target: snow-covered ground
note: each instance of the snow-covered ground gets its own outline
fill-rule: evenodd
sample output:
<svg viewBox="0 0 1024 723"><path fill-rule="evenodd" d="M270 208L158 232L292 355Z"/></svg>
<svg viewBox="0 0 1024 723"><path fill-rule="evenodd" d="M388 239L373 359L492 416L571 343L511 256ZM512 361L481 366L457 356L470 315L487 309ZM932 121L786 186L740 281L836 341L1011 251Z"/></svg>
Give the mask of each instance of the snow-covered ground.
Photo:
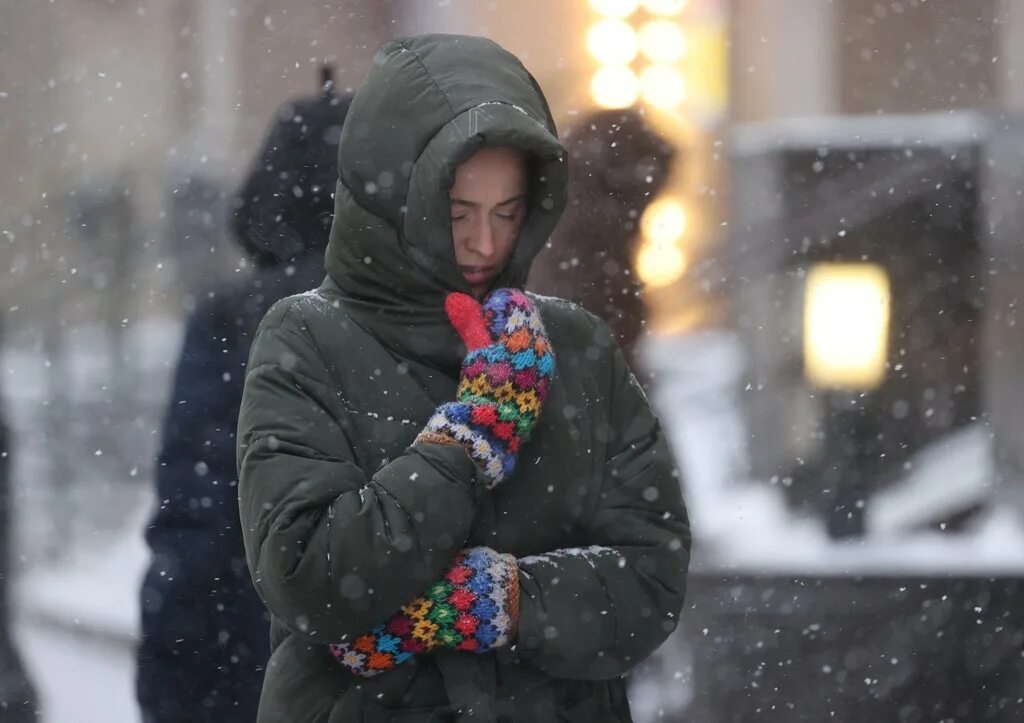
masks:
<svg viewBox="0 0 1024 723"><path fill-rule="evenodd" d="M117 370L107 352L104 331L85 327L68 333L59 346L68 353L62 361L48 359L36 348L6 348L0 362L4 407L12 434L12 481L14 552L13 633L39 701L44 723L133 723L139 720L134 688L140 581L149 556L141 534L153 504L150 472L170 377L179 355L181 325L171 320L154 320L130 330L125 339L133 384L128 398L117 398ZM54 367L68 376L61 392L62 408L53 411ZM50 450L53 443L61 444L73 463L59 468ZM57 421L70 438L57 440L50 425ZM67 478L55 477L55 471L67 473Z"/></svg>
<svg viewBox="0 0 1024 723"><path fill-rule="evenodd" d="M134 661L131 647L98 640L87 634L75 634L67 630L38 621L17 620L14 635L37 696L43 723L136 723L140 718L133 691Z"/></svg>
<svg viewBox="0 0 1024 723"><path fill-rule="evenodd" d="M44 723L133 723L140 719L134 692L134 652L137 639L140 581L149 557L141 532L149 507L141 504L112 543L96 550L80 551L58 564L38 567L23 573L17 580L15 600L15 637L39 699Z"/></svg>

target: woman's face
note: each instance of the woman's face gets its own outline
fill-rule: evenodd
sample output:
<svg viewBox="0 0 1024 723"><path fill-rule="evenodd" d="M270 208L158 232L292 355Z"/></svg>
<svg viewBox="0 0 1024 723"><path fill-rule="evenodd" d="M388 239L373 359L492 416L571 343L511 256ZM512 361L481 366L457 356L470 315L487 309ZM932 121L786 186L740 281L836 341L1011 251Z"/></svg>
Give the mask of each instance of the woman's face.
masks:
<svg viewBox="0 0 1024 723"><path fill-rule="evenodd" d="M484 147L456 169L455 182L450 192L452 229L455 257L461 273L477 297L482 297L488 290L493 279L503 270L513 251L527 211L527 181L525 164L521 155L512 149L500 147Z"/></svg>

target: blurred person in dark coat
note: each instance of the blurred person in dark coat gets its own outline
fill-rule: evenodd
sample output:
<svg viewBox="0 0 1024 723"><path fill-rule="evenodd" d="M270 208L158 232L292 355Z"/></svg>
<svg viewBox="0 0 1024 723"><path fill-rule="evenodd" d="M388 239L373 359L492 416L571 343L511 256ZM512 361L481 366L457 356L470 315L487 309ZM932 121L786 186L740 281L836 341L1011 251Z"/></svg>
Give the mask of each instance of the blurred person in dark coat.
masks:
<svg viewBox="0 0 1024 723"><path fill-rule="evenodd" d="M574 301L598 316L610 326L619 344L627 355L631 368L638 369L635 345L644 327L645 308L642 296L643 286L632 270L632 264L640 240L639 223L644 210L665 186L675 149L649 126L639 112L633 109L593 111L569 131L564 142L569 154L571 184L569 201L561 222L533 264L527 287L537 292Z"/></svg>
<svg viewBox="0 0 1024 723"><path fill-rule="evenodd" d="M235 201L231 224L234 235L256 267L254 275L201 298L189 320L168 406L156 476L158 506L145 537L154 554L141 590L142 626L138 654L137 693L145 722L208 721L250 723L255 719L269 648L269 623L248 572L239 523L235 461L235 433L251 337L269 306L279 298L317 287L324 278L323 260L333 213L338 141L351 96L336 94L327 69L321 94L284 103L276 114L263 147Z"/></svg>

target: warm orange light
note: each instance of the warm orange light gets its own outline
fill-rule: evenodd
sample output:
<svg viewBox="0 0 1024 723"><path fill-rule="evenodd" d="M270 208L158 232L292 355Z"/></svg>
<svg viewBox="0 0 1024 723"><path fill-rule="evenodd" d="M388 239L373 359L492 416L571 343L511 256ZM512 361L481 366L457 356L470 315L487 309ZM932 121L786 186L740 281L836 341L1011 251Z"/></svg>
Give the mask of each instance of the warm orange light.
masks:
<svg viewBox="0 0 1024 723"><path fill-rule="evenodd" d="M640 85L635 73L626 66L606 66L598 70L593 77L591 84L591 93L594 100L598 105L607 108L623 108L633 105L638 99L640 92Z"/></svg>
<svg viewBox="0 0 1024 723"><path fill-rule="evenodd" d="M686 258L682 251L676 246L644 243L639 250L636 261L636 272L641 281L646 285L652 287L666 286L678 280L686 270Z"/></svg>
<svg viewBox="0 0 1024 723"><path fill-rule="evenodd" d="M637 55L639 48L638 38L632 27L626 22L619 20L604 20L594 25L590 30L587 37L587 47L592 56L599 62L606 65L625 65L631 62Z"/></svg>
<svg viewBox="0 0 1024 723"><path fill-rule="evenodd" d="M707 24L687 27L687 45L685 55L680 61L687 81L686 96L687 108L705 123L721 117L725 113L728 93L727 35L723 24Z"/></svg>
<svg viewBox="0 0 1024 723"><path fill-rule="evenodd" d="M591 7L598 13L607 17L616 18L623 18L627 17L637 10L638 0L590 0Z"/></svg>
<svg viewBox="0 0 1024 723"><path fill-rule="evenodd" d="M682 76L679 71L669 65L650 65L644 69L640 79L643 97L646 102L658 107L668 109L677 107L683 102L686 96L686 87Z"/></svg>
<svg viewBox="0 0 1024 723"><path fill-rule="evenodd" d="M811 268L806 280L804 308L804 359L807 378L815 387L866 390L876 387L884 377L887 358L890 311L890 290L888 277L883 267L868 263L820 263Z"/></svg>
<svg viewBox="0 0 1024 723"><path fill-rule="evenodd" d="M656 63L674 63L682 57L685 51L685 36L682 29L678 23L668 20L655 20L644 25L639 32L640 47L642 52L647 58Z"/></svg>
<svg viewBox="0 0 1024 723"><path fill-rule="evenodd" d="M643 0L642 3L644 8L649 12L655 15L667 16L679 14L686 5L686 0Z"/></svg>
<svg viewBox="0 0 1024 723"><path fill-rule="evenodd" d="M658 246L668 246L677 244L682 238L686 228L686 213L683 205L678 199L670 197L662 197L652 202L646 209L641 219L641 230L644 238L648 243Z"/></svg>

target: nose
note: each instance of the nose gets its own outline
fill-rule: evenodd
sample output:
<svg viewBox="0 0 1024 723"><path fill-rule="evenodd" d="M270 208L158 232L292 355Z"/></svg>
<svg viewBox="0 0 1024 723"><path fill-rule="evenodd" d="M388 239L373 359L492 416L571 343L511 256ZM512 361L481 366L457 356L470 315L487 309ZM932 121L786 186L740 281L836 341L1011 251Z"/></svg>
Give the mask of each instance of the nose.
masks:
<svg viewBox="0 0 1024 723"><path fill-rule="evenodd" d="M489 221L486 217L482 217L477 221L472 230L472 234L467 245L468 249L487 260L494 254L495 244L493 230Z"/></svg>

